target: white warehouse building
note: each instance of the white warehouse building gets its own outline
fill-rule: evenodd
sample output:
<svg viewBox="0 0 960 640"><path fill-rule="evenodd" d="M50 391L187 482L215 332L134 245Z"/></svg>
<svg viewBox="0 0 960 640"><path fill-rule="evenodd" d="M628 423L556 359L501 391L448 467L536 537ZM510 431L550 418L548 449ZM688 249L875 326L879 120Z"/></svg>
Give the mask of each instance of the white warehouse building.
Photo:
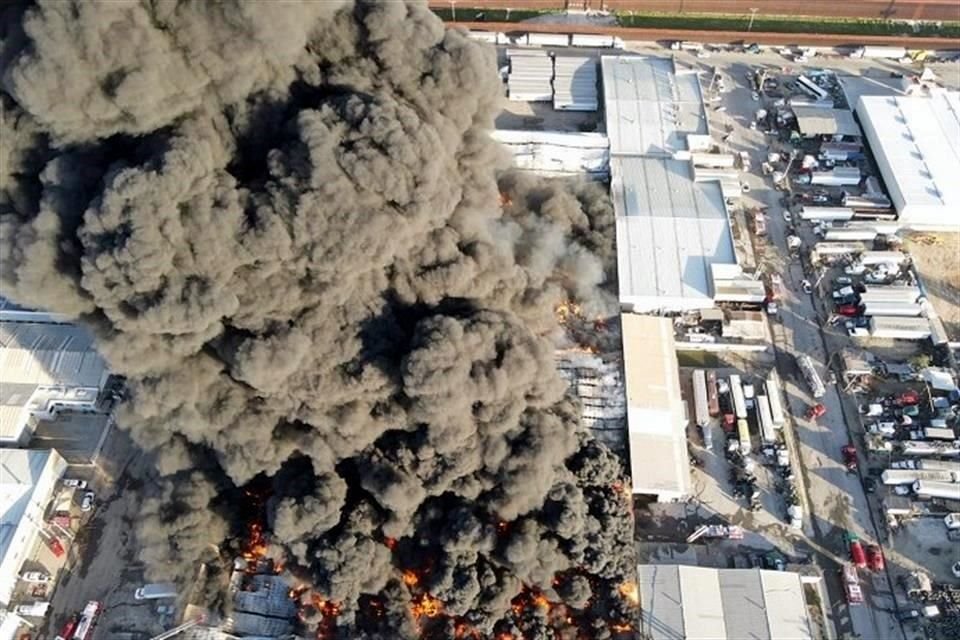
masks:
<svg viewBox="0 0 960 640"><path fill-rule="evenodd" d="M92 412L96 410L109 375L106 363L96 350L93 337L86 329L74 325L0 321L0 446L20 446L25 444L38 420L53 420L61 410Z"/></svg>
<svg viewBox="0 0 960 640"><path fill-rule="evenodd" d="M856 111L902 225L908 228L959 232L960 228L960 113L960 92L939 91L929 96L860 96Z"/></svg>
<svg viewBox="0 0 960 640"><path fill-rule="evenodd" d="M67 462L54 450L32 450L0 448L0 607L7 605L18 580L23 563L28 557L37 541L38 531L45 528L44 517L46 508L52 498L58 480L67 468Z"/></svg>

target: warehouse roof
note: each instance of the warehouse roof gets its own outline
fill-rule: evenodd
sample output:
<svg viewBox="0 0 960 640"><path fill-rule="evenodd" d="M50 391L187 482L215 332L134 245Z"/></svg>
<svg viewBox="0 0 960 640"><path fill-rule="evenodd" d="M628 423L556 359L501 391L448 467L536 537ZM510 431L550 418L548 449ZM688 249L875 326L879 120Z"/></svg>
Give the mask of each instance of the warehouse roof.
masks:
<svg viewBox="0 0 960 640"><path fill-rule="evenodd" d="M627 411L628 434L633 492L678 497L689 493L689 459L686 445L685 408L680 394L678 365L674 348L673 326L670 319L632 314L621 314Z"/></svg>
<svg viewBox="0 0 960 640"><path fill-rule="evenodd" d="M813 638L799 574L755 569L719 569L674 565L639 565L638 572L641 613L641 633L653 640L739 640L747 637L757 640L778 639L803 640Z"/></svg>
<svg viewBox="0 0 960 640"><path fill-rule="evenodd" d="M800 132L806 135L839 135L857 137L862 135L860 129L855 120L851 111L844 109L829 109L814 107L795 106L791 108L795 115Z"/></svg>
<svg viewBox="0 0 960 640"><path fill-rule="evenodd" d="M0 327L0 433L3 438L15 439L22 425L24 412L32 407L42 408L46 399L41 396L47 391L58 397L65 393L72 394L71 398L81 401L91 394L95 397L108 375L106 364L96 351L92 335L83 328L73 325L2 321Z"/></svg>
<svg viewBox="0 0 960 640"><path fill-rule="evenodd" d="M670 155L675 151L687 149L686 134L709 134L698 74L693 70L676 68L672 60L663 58L634 56L602 56L602 71L607 134L611 141L611 154L634 155Z"/></svg>
<svg viewBox="0 0 960 640"><path fill-rule="evenodd" d="M611 173L611 191L616 214L616 233L620 300L624 306L638 312L657 310L678 311L712 306L711 267L716 264L736 264L733 239L720 185L717 181L694 182L689 162L660 158L620 157L612 156L610 161Z"/></svg>
<svg viewBox="0 0 960 640"><path fill-rule="evenodd" d="M857 105L857 111L894 204L906 226L954 228L960 226L960 160L960 92L940 92L929 96L862 96Z"/></svg>

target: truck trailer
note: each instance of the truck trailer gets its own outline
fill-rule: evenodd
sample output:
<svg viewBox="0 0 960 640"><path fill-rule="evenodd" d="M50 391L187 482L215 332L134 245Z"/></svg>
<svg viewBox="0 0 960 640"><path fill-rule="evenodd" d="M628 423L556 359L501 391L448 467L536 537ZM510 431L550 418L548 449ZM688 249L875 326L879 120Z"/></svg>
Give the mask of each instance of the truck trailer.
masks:
<svg viewBox="0 0 960 640"><path fill-rule="evenodd" d="M956 440L952 442L931 441L919 440L907 440L898 442L898 447L902 454L911 456L916 455L930 456L937 455L947 457L956 457L960 456L960 440Z"/></svg>
<svg viewBox="0 0 960 640"><path fill-rule="evenodd" d="M871 337L876 338L910 340L924 340L930 338L931 332L929 320L925 318L882 316L872 316L869 323L869 333Z"/></svg>
<svg viewBox="0 0 960 640"><path fill-rule="evenodd" d="M768 400L770 405L771 417L773 426L778 429L784 425L785 421L785 416L780 394L781 390L780 380L776 370L772 370L765 384Z"/></svg>
<svg viewBox="0 0 960 640"><path fill-rule="evenodd" d="M885 302L869 302L863 305L861 313L865 316L888 316L911 317L919 317L922 312L922 305L915 303Z"/></svg>
<svg viewBox="0 0 960 640"><path fill-rule="evenodd" d="M852 209L845 207L802 206L799 215L800 219L807 221L849 221L853 219L854 213Z"/></svg>
<svg viewBox="0 0 960 640"><path fill-rule="evenodd" d="M825 395L825 387L822 380L817 372L812 360L808 355L802 354L796 358L797 364L814 398L819 399Z"/></svg>
<svg viewBox="0 0 960 640"><path fill-rule="evenodd" d="M917 480L913 485L913 489L917 496L931 498L940 498L956 500L960 500L960 484L955 483L931 481Z"/></svg>
<svg viewBox="0 0 960 640"><path fill-rule="evenodd" d="M956 484L958 479L954 473L949 471L931 471L896 469L887 469L882 472L881 479L884 485L891 485L912 484L919 480L940 482Z"/></svg>

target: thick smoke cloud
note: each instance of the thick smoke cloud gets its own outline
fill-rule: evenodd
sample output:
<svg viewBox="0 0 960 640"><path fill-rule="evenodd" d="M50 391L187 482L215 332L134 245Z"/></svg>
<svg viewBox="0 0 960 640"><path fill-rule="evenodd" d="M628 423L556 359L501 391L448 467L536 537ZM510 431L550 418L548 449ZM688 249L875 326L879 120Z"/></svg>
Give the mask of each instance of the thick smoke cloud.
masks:
<svg viewBox="0 0 960 640"><path fill-rule="evenodd" d="M237 487L267 487L262 507L274 555L336 611L308 600L306 620L334 638L553 636L604 636L633 615L616 588L630 577L630 519L618 460L583 432L553 365L554 307L572 297L599 313L607 302L599 287L611 274L610 212L595 186L560 187L509 173L489 136L500 90L492 51L443 26L420 2L90 2L53 0L9 7L3 13L0 172L0 273L4 294L24 304L55 310L92 327L113 370L128 377L129 394L117 417L140 445L155 455L162 489L143 506L142 554L155 578L183 578L238 530ZM440 612L423 607L433 597L441 601Z"/></svg>

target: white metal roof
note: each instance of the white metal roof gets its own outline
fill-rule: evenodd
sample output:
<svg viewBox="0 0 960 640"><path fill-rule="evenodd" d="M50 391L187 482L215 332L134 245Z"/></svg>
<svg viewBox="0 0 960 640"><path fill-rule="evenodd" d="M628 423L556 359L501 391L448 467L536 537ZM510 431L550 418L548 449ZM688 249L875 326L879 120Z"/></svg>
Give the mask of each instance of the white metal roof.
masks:
<svg viewBox="0 0 960 640"><path fill-rule="evenodd" d="M716 181L694 182L689 163L673 159L612 156L610 162L612 196L616 213L619 292L621 303L637 312L659 310L676 311L712 307L711 266L715 264L736 264L732 234L720 186Z"/></svg>
<svg viewBox="0 0 960 640"><path fill-rule="evenodd" d="M94 397L109 376L106 364L95 348L92 334L79 326L63 324L49 324L0 321L0 435L5 439L15 439L23 423L24 411L37 403L38 395L49 391L53 395L85 402L91 393Z"/></svg>
<svg viewBox="0 0 960 640"><path fill-rule="evenodd" d="M491 137L504 146L513 154L515 165L522 169L548 175L565 174L580 174L584 173L605 175L609 172L608 141L604 134L589 132L566 132L498 129L491 132Z"/></svg>
<svg viewBox="0 0 960 640"><path fill-rule="evenodd" d="M791 108L795 115L800 132L806 135L841 135L855 137L861 136L861 131L855 120L851 111L844 109L830 109L802 106L795 106Z"/></svg>
<svg viewBox="0 0 960 640"><path fill-rule="evenodd" d="M670 155L675 151L687 149L685 138L687 134L705 134L709 132L702 97L699 79L695 71L676 68L671 59L635 56L602 56L602 72L607 133L611 140L611 152L615 154L635 155L646 154Z"/></svg>
<svg viewBox="0 0 960 640"><path fill-rule="evenodd" d="M928 96L861 96L856 110L901 221L908 226L940 228L954 230L960 229L960 150L960 92L939 92Z"/></svg>
<svg viewBox="0 0 960 640"><path fill-rule="evenodd" d="M677 565L638 565L641 617L641 633L653 640L741 640L745 638L760 640L811 640L812 634L799 573L753 569L718 569Z"/></svg>
<svg viewBox="0 0 960 640"><path fill-rule="evenodd" d="M628 433L633 493L664 495L671 498L688 494L690 489L689 462L686 441L684 404L680 394L678 365L674 348L673 326L670 319L632 314L621 314L627 411Z"/></svg>

